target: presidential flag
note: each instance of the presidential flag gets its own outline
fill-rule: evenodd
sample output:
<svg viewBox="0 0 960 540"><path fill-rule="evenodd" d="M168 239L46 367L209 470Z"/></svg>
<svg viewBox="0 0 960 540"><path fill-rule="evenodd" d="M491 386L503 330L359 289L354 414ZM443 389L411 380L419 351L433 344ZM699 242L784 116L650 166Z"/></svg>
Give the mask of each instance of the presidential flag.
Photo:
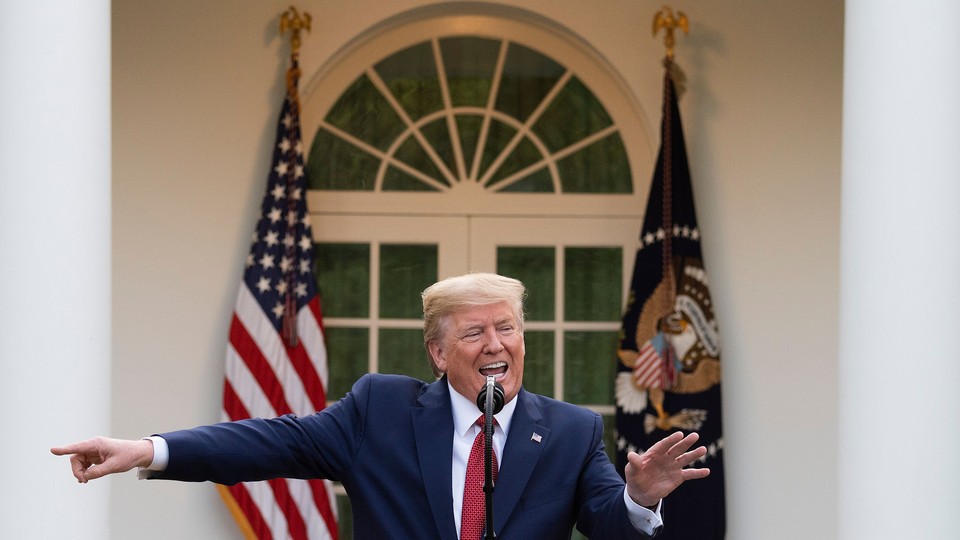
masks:
<svg viewBox="0 0 960 540"><path fill-rule="evenodd" d="M328 368L322 320L313 268L312 232L306 205L306 188L297 89L299 72L295 57L287 79L287 93L280 116L266 190L230 326L226 360L222 415L229 421L255 417L269 418L287 414L308 415L325 408ZM327 481L279 479L218 487L246 538L336 539L337 535L336 507L331 484Z"/></svg>
<svg viewBox="0 0 960 540"><path fill-rule="evenodd" d="M722 456L723 443L721 413L719 332L700 246L701 232L696 219L691 181L674 81L672 61L665 61L661 143L635 259L634 270L617 352L616 399L617 465L622 476L628 451L642 452L657 441L675 431L697 431L709 452L702 461L692 465L709 467L712 473L707 478L683 484L666 498L663 511L665 523L661 538L692 540L723 539L725 532L724 478Z"/></svg>

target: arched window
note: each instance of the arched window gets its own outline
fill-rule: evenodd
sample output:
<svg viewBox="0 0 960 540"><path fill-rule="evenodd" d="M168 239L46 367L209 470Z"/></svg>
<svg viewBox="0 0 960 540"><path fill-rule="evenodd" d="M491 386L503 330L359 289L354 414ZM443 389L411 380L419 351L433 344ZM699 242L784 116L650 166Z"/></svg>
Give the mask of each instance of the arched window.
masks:
<svg viewBox="0 0 960 540"><path fill-rule="evenodd" d="M320 124L312 144L309 174L312 186L318 189L385 192L408 191L447 192L471 184L492 192L561 193L631 193L633 188L625 148L617 127L592 91L570 70L543 53L514 41L473 36L436 37L400 50L365 70L340 97Z"/></svg>

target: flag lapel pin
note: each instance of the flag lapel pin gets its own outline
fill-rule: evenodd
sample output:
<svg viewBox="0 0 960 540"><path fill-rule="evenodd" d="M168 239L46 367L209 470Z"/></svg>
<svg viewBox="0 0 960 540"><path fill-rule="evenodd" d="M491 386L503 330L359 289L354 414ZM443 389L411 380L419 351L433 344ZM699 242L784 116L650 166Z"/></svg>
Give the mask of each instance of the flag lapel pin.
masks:
<svg viewBox="0 0 960 540"><path fill-rule="evenodd" d="M542 439L541 435L535 432L531 435L531 440L537 443L541 443Z"/></svg>

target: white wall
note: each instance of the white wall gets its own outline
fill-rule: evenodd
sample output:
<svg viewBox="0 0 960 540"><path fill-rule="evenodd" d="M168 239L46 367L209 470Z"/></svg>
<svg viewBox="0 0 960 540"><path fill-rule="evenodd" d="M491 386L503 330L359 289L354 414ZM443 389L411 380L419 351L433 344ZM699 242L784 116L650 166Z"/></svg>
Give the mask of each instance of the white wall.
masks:
<svg viewBox="0 0 960 540"><path fill-rule="evenodd" d="M681 102L705 254L723 339L728 538L738 540L831 538L836 525L837 329L843 4L835 1L691 0L676 6L692 20L691 34L678 37L677 60L688 74L689 90ZM217 0L115 0L113 7L113 202L113 436L132 437L218 420L226 331L267 171L288 49L276 31L277 17L289 7L289 1ZM662 38L650 35L651 19L662 3L631 0L515 0L504 3L544 14L586 39L618 69L654 124L659 118ZM236 531L213 486L137 481L132 474L107 480L112 483L112 533L114 538L234 538ZM370 1L312 0L295 4L313 15L313 31L305 37L304 81L351 39L385 18L430 2L413 0Z"/></svg>

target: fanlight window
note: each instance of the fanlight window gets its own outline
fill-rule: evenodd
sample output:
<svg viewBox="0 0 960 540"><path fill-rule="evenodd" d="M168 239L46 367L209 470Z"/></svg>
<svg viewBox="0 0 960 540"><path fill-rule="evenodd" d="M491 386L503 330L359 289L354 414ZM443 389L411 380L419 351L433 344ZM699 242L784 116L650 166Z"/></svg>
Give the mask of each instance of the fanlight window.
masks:
<svg viewBox="0 0 960 540"><path fill-rule="evenodd" d="M314 137L307 167L311 189L380 192L446 192L468 184L490 192L580 194L628 194L633 192L631 173L620 130L594 93L570 70L540 51L511 41L471 36L438 37L404 48L371 66L351 83L320 122Z"/></svg>

